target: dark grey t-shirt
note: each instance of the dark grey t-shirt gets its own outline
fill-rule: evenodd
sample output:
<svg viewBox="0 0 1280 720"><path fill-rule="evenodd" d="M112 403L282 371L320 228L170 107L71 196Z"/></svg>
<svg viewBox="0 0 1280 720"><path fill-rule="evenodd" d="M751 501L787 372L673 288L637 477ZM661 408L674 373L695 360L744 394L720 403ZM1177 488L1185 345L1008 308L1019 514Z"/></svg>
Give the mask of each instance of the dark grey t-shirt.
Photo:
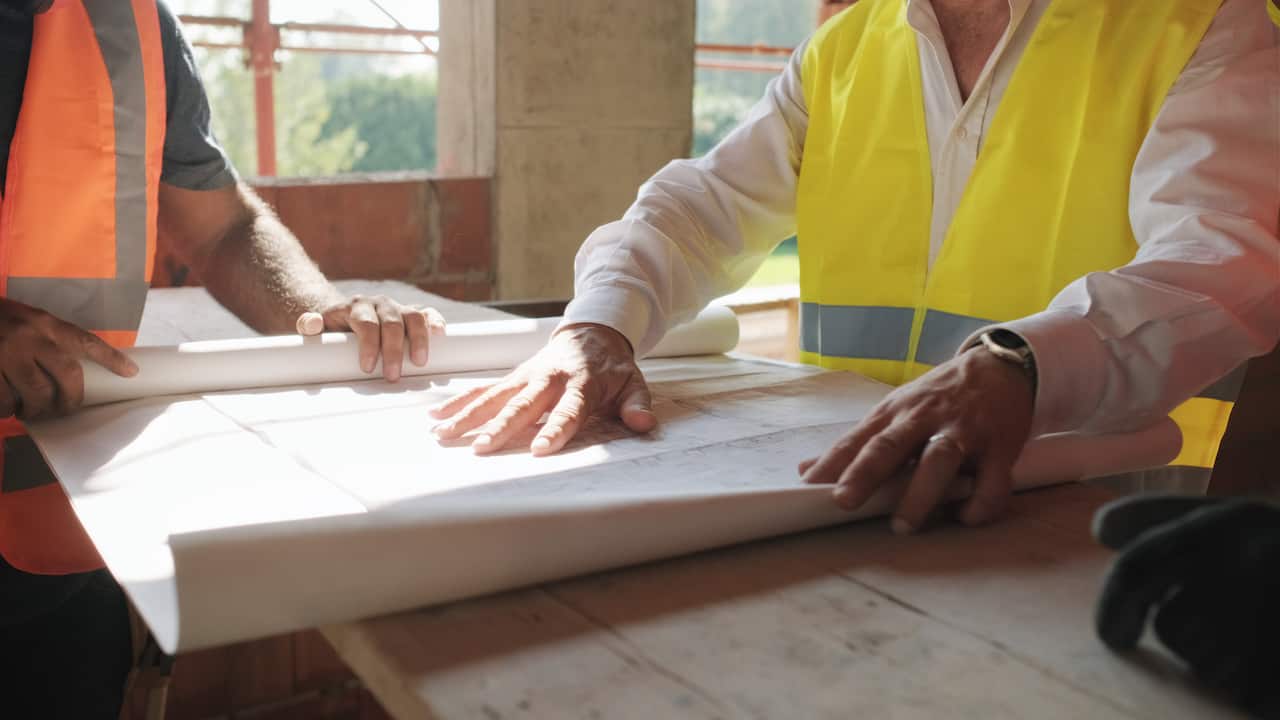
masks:
<svg viewBox="0 0 1280 720"><path fill-rule="evenodd" d="M206 94L197 70L191 47L182 35L176 18L164 2L158 2L166 84L167 106L166 135L163 153L162 181L188 190L209 190L227 186L235 182L236 176L230 162L214 137L210 125L210 110ZM9 151L21 104L32 44L33 19L8 8L7 3L0 3L0 189L7 174Z"/></svg>

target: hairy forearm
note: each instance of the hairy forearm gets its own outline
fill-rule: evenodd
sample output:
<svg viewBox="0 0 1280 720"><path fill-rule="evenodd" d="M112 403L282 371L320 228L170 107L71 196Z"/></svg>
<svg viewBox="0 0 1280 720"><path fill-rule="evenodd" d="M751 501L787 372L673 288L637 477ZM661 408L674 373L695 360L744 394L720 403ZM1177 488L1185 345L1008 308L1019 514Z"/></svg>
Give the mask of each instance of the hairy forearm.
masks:
<svg viewBox="0 0 1280 720"><path fill-rule="evenodd" d="M243 214L210 250L200 270L201 280L213 296L258 332L277 334L293 332L297 318L303 312L320 310L343 300L342 296L327 280L304 251L296 238L283 224L270 208L247 188L241 187L238 193L243 202Z"/></svg>

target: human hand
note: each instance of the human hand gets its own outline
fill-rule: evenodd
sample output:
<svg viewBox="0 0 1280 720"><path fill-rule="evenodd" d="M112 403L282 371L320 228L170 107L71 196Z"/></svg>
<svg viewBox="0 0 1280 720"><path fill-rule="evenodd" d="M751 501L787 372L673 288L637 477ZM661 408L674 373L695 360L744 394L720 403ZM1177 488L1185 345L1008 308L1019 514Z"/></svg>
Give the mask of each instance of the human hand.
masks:
<svg viewBox="0 0 1280 720"><path fill-rule="evenodd" d="M1263 717L1280 717L1280 685L1275 682L1275 654L1280 638L1280 618L1276 611L1280 596L1280 506L1256 500L1157 495L1139 495L1111 502L1095 514L1093 536L1106 546L1121 551L1105 579L1096 610L1096 631L1105 644L1117 652L1134 649L1154 608L1153 628L1159 641L1185 661L1194 675L1232 701Z"/></svg>
<svg viewBox="0 0 1280 720"><path fill-rule="evenodd" d="M14 416L26 420L66 414L82 405L84 394L82 359L92 360L115 374L125 377L135 376L139 369L130 358L95 335L39 309L6 299L0 301L0 418Z"/></svg>
<svg viewBox="0 0 1280 720"><path fill-rule="evenodd" d="M802 462L799 469L806 483L835 483L834 500L846 510L856 510L895 475L916 462L914 471L894 514L893 529L901 534L921 529L933 509L944 500L960 471L976 473L974 493L963 503L958 517L968 525L990 522L1004 510L1012 488L1011 470L1029 435L1034 400L1032 382L1020 368L981 349L970 350L938 366L925 375L894 390L823 456Z"/></svg>
<svg viewBox="0 0 1280 720"><path fill-rule="evenodd" d="M479 454L500 451L518 432L536 424L545 412L550 414L532 442L531 453L539 457L559 451L592 415L619 417L630 430L642 433L652 431L657 425L648 388L635 362L633 350L623 334L602 325L584 324L562 327L542 350L496 384L479 387L453 398L431 410L433 416L444 421L434 431L439 440L456 440L477 427L481 428L471 447Z"/></svg>
<svg viewBox="0 0 1280 720"><path fill-rule="evenodd" d="M402 375L405 338L409 341L411 363L420 367L426 366L429 355L429 335L442 335L445 330L445 320L439 312L432 308L419 308L402 304L384 296L355 296L334 304L319 312L306 312L299 316L296 324L298 333L305 336L317 335L325 331L352 331L357 337L361 370L372 373L381 354L384 379L396 382Z"/></svg>

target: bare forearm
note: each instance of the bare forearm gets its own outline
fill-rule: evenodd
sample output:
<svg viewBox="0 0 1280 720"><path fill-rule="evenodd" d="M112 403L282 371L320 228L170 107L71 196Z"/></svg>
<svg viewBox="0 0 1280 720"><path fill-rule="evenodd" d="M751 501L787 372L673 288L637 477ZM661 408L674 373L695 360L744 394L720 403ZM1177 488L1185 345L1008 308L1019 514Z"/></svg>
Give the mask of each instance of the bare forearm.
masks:
<svg viewBox="0 0 1280 720"><path fill-rule="evenodd" d="M244 205L242 217L233 224L210 251L201 269L201 278L212 295L254 329L266 333L293 333L298 316L303 312L317 311L342 301L343 297L326 279L302 248L295 236L281 223L272 210L247 188L241 187L238 193Z"/></svg>

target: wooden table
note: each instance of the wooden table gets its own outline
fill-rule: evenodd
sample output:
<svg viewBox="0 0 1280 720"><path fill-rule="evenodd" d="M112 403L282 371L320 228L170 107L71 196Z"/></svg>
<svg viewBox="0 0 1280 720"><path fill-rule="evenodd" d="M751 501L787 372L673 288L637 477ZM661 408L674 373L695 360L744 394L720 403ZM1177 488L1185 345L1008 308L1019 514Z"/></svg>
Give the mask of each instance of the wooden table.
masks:
<svg viewBox="0 0 1280 720"><path fill-rule="evenodd" d="M946 525L920 536L894 537L883 522L869 522L735 547L439 607L323 628L324 636L395 718L899 718L1193 718L1237 716L1194 688L1177 662L1148 642L1130 658L1107 652L1092 631L1092 607L1110 555L1088 537L1089 518L1110 495L1096 488L1076 484L1017 496L1008 520L979 531ZM192 335L225 336L233 331L211 310L195 322L183 303L152 303L149 318L155 328L171 320ZM495 311L417 296L415 302L434 302L454 321L492 318ZM403 289L384 285L378 289L404 296Z"/></svg>

